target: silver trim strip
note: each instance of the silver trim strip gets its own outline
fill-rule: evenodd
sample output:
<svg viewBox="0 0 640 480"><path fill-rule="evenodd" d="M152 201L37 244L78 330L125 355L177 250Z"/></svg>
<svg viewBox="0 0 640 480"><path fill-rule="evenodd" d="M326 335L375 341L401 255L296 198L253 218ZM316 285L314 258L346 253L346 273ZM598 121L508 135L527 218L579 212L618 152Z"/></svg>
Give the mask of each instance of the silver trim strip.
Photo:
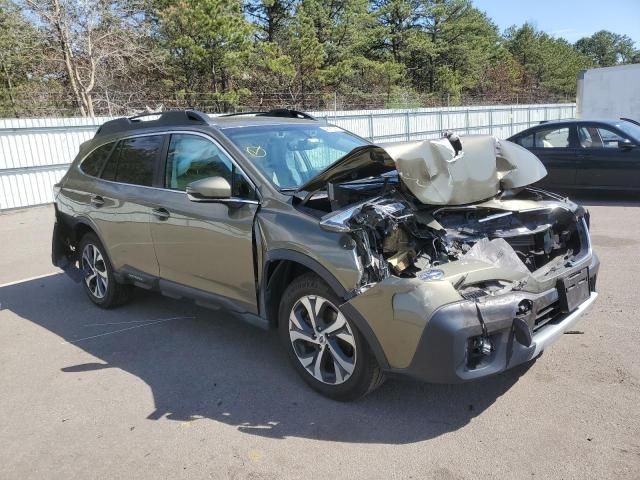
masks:
<svg viewBox="0 0 640 480"><path fill-rule="evenodd" d="M534 334L533 339L535 343L535 350L533 356L534 358L536 356L556 341L563 335L565 331L569 330L593 303L598 296L598 292L592 292L589 298L579 305L576 310L569 314L557 324L550 323L541 329L538 333Z"/></svg>

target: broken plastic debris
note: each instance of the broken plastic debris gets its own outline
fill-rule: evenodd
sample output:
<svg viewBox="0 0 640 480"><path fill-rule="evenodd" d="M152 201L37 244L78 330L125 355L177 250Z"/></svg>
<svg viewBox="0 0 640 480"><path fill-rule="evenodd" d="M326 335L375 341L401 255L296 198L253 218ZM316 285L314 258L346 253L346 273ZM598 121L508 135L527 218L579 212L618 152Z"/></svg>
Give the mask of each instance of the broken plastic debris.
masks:
<svg viewBox="0 0 640 480"><path fill-rule="evenodd" d="M513 248L502 238L498 238L491 240L484 238L474 244L467 253L462 256L462 259L473 259L493 264L495 267L520 272L524 275L529 275L529 270L519 257Z"/></svg>

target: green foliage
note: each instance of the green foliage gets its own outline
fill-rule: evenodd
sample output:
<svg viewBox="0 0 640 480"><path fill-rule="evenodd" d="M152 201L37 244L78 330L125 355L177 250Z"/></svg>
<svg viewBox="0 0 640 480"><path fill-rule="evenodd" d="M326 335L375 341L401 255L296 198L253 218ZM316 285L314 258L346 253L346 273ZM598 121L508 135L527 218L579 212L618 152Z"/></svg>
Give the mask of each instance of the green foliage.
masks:
<svg viewBox="0 0 640 480"><path fill-rule="evenodd" d="M247 62L253 28L245 19L242 12L242 6L239 0L181 0L169 4L158 12L162 34L172 62L172 74L176 87L195 92L210 90L222 100L232 102L236 95L236 81Z"/></svg>
<svg viewBox="0 0 640 480"><path fill-rule="evenodd" d="M41 3L28 0L0 0L0 115L36 114L32 105L39 104L56 112L106 113L163 107L193 107L217 111L249 107L346 108L414 106L464 102L481 95L487 102L568 99L575 94L576 76L580 69L640 61L640 53L628 36L602 31L571 44L526 24L509 28L501 35L494 23L469 0L113 0L50 0Z"/></svg>
<svg viewBox="0 0 640 480"><path fill-rule="evenodd" d="M522 84L523 88L536 91L541 90L564 96L570 96L575 94L576 84L576 77L579 71L589 67L589 59L569 44L566 40L552 37L545 33L537 30L530 24L525 24L521 27L511 27L505 33L505 46L523 69Z"/></svg>
<svg viewBox="0 0 640 480"><path fill-rule="evenodd" d="M34 113L32 100L37 98L39 89L47 88L60 92L59 83L52 78L45 82L46 62L44 55L44 39L40 32L28 21L14 5L4 2L0 2L0 66L0 117L17 116Z"/></svg>
<svg viewBox="0 0 640 480"><path fill-rule="evenodd" d="M577 50L588 57L593 65L599 67L605 67L637 61L640 55L640 51L635 49L633 40L629 36L616 34L608 31L602 30L589 37L582 38L576 42L575 47Z"/></svg>

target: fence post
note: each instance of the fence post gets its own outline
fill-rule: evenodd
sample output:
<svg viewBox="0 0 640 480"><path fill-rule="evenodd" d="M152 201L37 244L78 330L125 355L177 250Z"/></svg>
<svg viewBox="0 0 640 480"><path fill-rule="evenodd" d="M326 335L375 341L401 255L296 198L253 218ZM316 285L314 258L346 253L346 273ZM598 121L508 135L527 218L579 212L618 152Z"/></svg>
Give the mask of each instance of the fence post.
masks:
<svg viewBox="0 0 640 480"><path fill-rule="evenodd" d="M374 142L374 138L373 119L373 113L370 113L369 116L369 140L372 142Z"/></svg>
<svg viewBox="0 0 640 480"><path fill-rule="evenodd" d="M466 134L469 134L469 110L467 107L465 114L465 126Z"/></svg>
<svg viewBox="0 0 640 480"><path fill-rule="evenodd" d="M488 110L489 114L489 123L490 135L493 135L493 110L490 106Z"/></svg>
<svg viewBox="0 0 640 480"><path fill-rule="evenodd" d="M406 140L409 141L411 140L410 133L410 115L409 111L406 111L405 114L405 120Z"/></svg>
<svg viewBox="0 0 640 480"><path fill-rule="evenodd" d="M510 135L513 135L514 133L514 111L513 104L510 108Z"/></svg>
<svg viewBox="0 0 640 480"><path fill-rule="evenodd" d="M528 106L527 109L527 128L530 127L531 127L531 106Z"/></svg>

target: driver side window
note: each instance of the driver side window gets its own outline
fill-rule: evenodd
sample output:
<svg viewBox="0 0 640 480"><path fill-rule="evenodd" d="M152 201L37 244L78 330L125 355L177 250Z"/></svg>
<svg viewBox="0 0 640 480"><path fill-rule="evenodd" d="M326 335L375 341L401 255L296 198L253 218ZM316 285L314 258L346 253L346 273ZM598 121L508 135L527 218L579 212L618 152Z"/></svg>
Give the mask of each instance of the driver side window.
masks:
<svg viewBox="0 0 640 480"><path fill-rule="evenodd" d="M625 139L613 131L606 128L586 125L588 126L580 126L578 130L578 137L582 148L592 149L595 148L618 148L618 142Z"/></svg>
<svg viewBox="0 0 640 480"><path fill-rule="evenodd" d="M212 177L224 177L232 187L232 196L247 199L255 199L255 194L251 185L243 175L235 166L226 153L210 140L196 135L186 134L172 134L167 155L165 175L165 187L174 190L185 191L188 184L201 179Z"/></svg>

